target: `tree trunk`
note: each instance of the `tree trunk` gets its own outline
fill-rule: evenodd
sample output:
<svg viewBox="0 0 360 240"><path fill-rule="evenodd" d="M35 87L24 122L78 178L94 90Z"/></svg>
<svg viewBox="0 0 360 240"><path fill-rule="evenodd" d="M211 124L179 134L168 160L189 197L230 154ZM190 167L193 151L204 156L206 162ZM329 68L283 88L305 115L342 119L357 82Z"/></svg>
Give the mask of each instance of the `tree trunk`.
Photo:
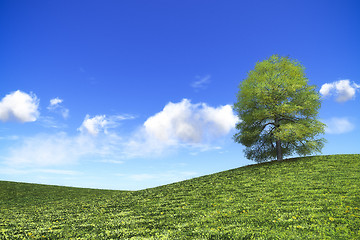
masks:
<svg viewBox="0 0 360 240"><path fill-rule="evenodd" d="M277 160L283 160L282 150L281 146L281 142L278 138L276 141L276 146ZM278 118L275 118L275 128L278 128L280 126Z"/></svg>
<svg viewBox="0 0 360 240"><path fill-rule="evenodd" d="M283 160L282 151L281 145L281 141L279 140L277 140L276 143L277 160Z"/></svg>

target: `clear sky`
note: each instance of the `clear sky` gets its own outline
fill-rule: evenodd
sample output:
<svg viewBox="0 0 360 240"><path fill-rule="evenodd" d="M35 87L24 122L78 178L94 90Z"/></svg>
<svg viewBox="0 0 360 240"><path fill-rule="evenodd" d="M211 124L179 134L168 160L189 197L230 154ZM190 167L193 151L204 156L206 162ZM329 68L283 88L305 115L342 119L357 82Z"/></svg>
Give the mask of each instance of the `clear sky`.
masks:
<svg viewBox="0 0 360 240"><path fill-rule="evenodd" d="M48 1L2 0L0 6L0 180L6 180L83 187L134 190L157 186L255 163L245 159L242 146L233 142L234 126L238 120L231 107L235 102L239 84L256 63L276 54L297 59L305 66L310 85L316 85L323 98L319 118L329 125L324 136L328 141L322 154L360 153L360 2L344 0L332 1L276 1L241 1L185 0L181 1L155 0L94 1L90 0L63 1L57 0Z"/></svg>

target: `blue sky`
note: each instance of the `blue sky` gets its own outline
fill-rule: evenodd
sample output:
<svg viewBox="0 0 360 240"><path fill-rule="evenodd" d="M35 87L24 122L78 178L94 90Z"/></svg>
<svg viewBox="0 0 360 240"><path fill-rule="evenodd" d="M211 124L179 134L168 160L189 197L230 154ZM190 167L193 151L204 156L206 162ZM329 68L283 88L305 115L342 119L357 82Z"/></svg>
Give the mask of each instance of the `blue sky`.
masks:
<svg viewBox="0 0 360 240"><path fill-rule="evenodd" d="M143 1L139 0L129 1L18 1L2 0L0 4L0 82L0 180L6 180L82 187L134 190L148 188L255 163L245 159L242 146L233 142L234 126L237 119L231 107L236 100L239 84L256 64L274 54L289 56L299 61L305 66L309 84L316 85L323 98L319 118L328 125L325 136L328 141L323 150L323 154L359 153L360 128L360 18L358 1Z"/></svg>

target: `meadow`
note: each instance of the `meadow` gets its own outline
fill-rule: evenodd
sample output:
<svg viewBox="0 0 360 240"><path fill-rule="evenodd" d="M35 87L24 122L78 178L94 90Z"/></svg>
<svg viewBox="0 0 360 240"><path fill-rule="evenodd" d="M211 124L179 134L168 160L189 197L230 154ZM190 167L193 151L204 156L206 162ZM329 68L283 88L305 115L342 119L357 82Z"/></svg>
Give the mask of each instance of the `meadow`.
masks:
<svg viewBox="0 0 360 240"><path fill-rule="evenodd" d="M256 164L159 187L137 191L122 191L76 188L0 181L0 239L360 239L360 154L355 155L339 155L306 157Z"/></svg>

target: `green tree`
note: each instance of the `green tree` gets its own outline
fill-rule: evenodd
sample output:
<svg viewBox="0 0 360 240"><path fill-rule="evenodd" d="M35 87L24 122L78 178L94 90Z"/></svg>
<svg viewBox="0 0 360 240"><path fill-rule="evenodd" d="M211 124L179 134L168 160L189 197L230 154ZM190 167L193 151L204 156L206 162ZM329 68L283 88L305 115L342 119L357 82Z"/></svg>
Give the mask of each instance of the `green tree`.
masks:
<svg viewBox="0 0 360 240"><path fill-rule="evenodd" d="M237 113L240 121L235 128L240 131L233 136L234 141L245 145L245 153L247 158L257 162L261 162L273 159L282 160L283 156L287 156L296 153L302 156L309 155L315 152L320 152L326 140L318 136L324 133L325 125L317 119L318 111L321 104L319 93L315 90L315 86L308 85L308 79L305 77L304 68L300 63L287 57L282 57L274 55L269 58L255 65L255 69L249 72L247 78L241 82L234 109Z"/></svg>

